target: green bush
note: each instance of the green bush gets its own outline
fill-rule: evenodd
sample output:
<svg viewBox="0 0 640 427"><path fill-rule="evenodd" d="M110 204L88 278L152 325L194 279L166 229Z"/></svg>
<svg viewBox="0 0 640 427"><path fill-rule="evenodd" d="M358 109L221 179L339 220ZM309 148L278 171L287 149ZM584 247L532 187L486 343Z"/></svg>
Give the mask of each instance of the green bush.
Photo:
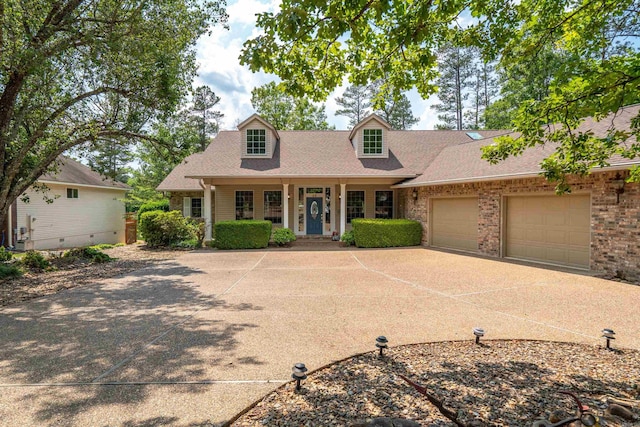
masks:
<svg viewBox="0 0 640 427"><path fill-rule="evenodd" d="M237 221L223 221L215 224L215 246L219 249L242 249L267 248L271 233L272 225L271 221L263 220L239 220Z"/></svg>
<svg viewBox="0 0 640 427"><path fill-rule="evenodd" d="M6 262L11 260L12 258L12 254L9 250L8 252L5 247L1 246L0 247L0 262Z"/></svg>
<svg viewBox="0 0 640 427"><path fill-rule="evenodd" d="M50 264L40 252L32 250L27 251L21 261L23 265L31 269L46 269Z"/></svg>
<svg viewBox="0 0 640 427"><path fill-rule="evenodd" d="M352 220L353 232L356 246L365 248L386 247L409 246L420 245L422 236L422 228L420 222L406 219L360 219Z"/></svg>
<svg viewBox="0 0 640 427"><path fill-rule="evenodd" d="M141 221L142 214L146 212L153 211L161 211L166 212L170 211L169 202L166 198L162 200L149 202L142 204L138 210L138 221Z"/></svg>
<svg viewBox="0 0 640 427"><path fill-rule="evenodd" d="M283 246L296 240L296 236L292 230L288 228L275 228L272 233L272 239L275 244L279 246Z"/></svg>
<svg viewBox="0 0 640 427"><path fill-rule="evenodd" d="M22 275L22 271L17 265L13 264L0 264L0 279L13 278L14 278L18 277Z"/></svg>
<svg viewBox="0 0 640 427"><path fill-rule="evenodd" d="M340 240L346 244L346 246L350 246L355 245L355 241L354 232L351 230L343 233Z"/></svg>
<svg viewBox="0 0 640 427"><path fill-rule="evenodd" d="M63 258L80 258L89 260L92 262L98 263L109 262L113 260L110 256L102 252L94 246L89 247L72 249L64 253Z"/></svg>
<svg viewBox="0 0 640 427"><path fill-rule="evenodd" d="M205 235L205 220L202 218L195 218L191 217L186 219L193 232L195 236L195 239L190 239L187 241L195 240L195 243L191 247L196 248L200 248L202 247Z"/></svg>
<svg viewBox="0 0 640 427"><path fill-rule="evenodd" d="M92 248L100 250L109 249L116 247L126 246L125 245L124 243L109 244L103 243L102 244L98 244L90 246Z"/></svg>
<svg viewBox="0 0 640 427"><path fill-rule="evenodd" d="M141 215L139 227L141 235L149 247L169 246L174 245L186 240L196 239L196 232L194 226L186 219L182 215L179 211L173 211L165 212L157 210L146 212Z"/></svg>

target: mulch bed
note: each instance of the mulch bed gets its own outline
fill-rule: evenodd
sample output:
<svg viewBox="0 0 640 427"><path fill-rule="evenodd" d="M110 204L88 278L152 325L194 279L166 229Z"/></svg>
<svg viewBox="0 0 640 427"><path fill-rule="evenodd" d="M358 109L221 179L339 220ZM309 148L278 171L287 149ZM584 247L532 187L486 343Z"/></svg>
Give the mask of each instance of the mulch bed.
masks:
<svg viewBox="0 0 640 427"><path fill-rule="evenodd" d="M639 392L640 376L640 352L633 350L609 351L600 346L532 341L487 341L485 345L475 345L472 340L465 342L431 343L390 348L381 359L376 352L359 355L310 373L300 392L296 392L294 383L287 383L261 400L230 425L237 426L345 426L364 425L368 419L379 417L393 417L413 420L424 426L456 426L454 422L442 415L436 407L398 376L403 375L427 388L430 394L458 417L459 425L510 426L531 426L537 419L564 418L576 412L576 405L570 397L556 393L560 390L572 391L601 418L601 426L640 426ZM619 400L630 403L634 419L628 420L607 413L608 404Z"/></svg>

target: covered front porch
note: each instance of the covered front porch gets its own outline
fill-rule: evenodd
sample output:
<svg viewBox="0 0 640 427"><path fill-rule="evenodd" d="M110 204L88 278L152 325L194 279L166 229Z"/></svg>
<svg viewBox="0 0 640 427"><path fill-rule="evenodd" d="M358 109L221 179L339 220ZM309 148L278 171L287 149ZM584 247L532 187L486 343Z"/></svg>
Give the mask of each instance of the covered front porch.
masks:
<svg viewBox="0 0 640 427"><path fill-rule="evenodd" d="M325 236L340 235L351 228L351 220L355 218L396 218L403 209L395 191L391 187L399 179L333 178L319 177L317 178L240 179L212 179L203 181L204 191L204 218L208 225L213 224L211 215L212 197L215 197L215 221L251 219L269 219L275 227L290 228L297 236ZM210 240L212 235L212 226L207 226L206 239ZM210 191L215 185L215 193Z"/></svg>

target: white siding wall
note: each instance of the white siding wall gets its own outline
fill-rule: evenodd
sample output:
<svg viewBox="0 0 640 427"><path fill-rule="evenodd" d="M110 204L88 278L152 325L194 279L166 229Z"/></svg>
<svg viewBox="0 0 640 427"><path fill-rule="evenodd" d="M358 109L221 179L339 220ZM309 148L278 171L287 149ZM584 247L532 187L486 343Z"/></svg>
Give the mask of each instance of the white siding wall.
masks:
<svg viewBox="0 0 640 427"><path fill-rule="evenodd" d="M84 246L101 243L125 243L125 220L124 191L52 184L47 184L51 190L48 195L51 199L56 195L61 196L48 205L43 199L41 193L37 193L30 190L26 192L31 201L27 204L18 200L16 228L25 227L27 231L24 235L18 231L18 239L28 239L25 244L25 249L51 249ZM78 199L67 199L66 188L78 188ZM29 215L31 219L31 228L27 222Z"/></svg>

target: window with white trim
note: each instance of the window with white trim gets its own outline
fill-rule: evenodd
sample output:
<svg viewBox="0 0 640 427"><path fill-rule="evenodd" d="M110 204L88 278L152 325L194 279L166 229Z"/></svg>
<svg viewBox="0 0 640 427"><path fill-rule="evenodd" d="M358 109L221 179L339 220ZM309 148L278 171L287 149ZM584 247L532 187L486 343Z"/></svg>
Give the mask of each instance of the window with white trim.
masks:
<svg viewBox="0 0 640 427"><path fill-rule="evenodd" d="M245 220L254 219L254 206L253 191L235 191L235 200L236 220Z"/></svg>
<svg viewBox="0 0 640 427"><path fill-rule="evenodd" d="M363 153L366 155L378 155L383 153L383 133L382 129L363 129Z"/></svg>
<svg viewBox="0 0 640 427"><path fill-rule="evenodd" d="M351 223L352 219L359 218L364 218L365 191L347 191L346 198L347 196L346 205L346 217L347 223Z"/></svg>
<svg viewBox="0 0 640 427"><path fill-rule="evenodd" d="M266 129L246 129L247 152L248 155L266 155Z"/></svg>
<svg viewBox="0 0 640 427"><path fill-rule="evenodd" d="M274 224L282 224L282 191L275 190L273 191L264 191L264 219L270 221Z"/></svg>
<svg viewBox="0 0 640 427"><path fill-rule="evenodd" d="M70 199L75 199L79 198L79 193L77 188L68 188L66 189L67 193L67 198Z"/></svg>
<svg viewBox="0 0 640 427"><path fill-rule="evenodd" d="M183 197L183 217L202 218L203 216L203 198L199 197Z"/></svg>
<svg viewBox="0 0 640 427"><path fill-rule="evenodd" d="M393 191L375 191L375 218L389 219L393 218Z"/></svg>

